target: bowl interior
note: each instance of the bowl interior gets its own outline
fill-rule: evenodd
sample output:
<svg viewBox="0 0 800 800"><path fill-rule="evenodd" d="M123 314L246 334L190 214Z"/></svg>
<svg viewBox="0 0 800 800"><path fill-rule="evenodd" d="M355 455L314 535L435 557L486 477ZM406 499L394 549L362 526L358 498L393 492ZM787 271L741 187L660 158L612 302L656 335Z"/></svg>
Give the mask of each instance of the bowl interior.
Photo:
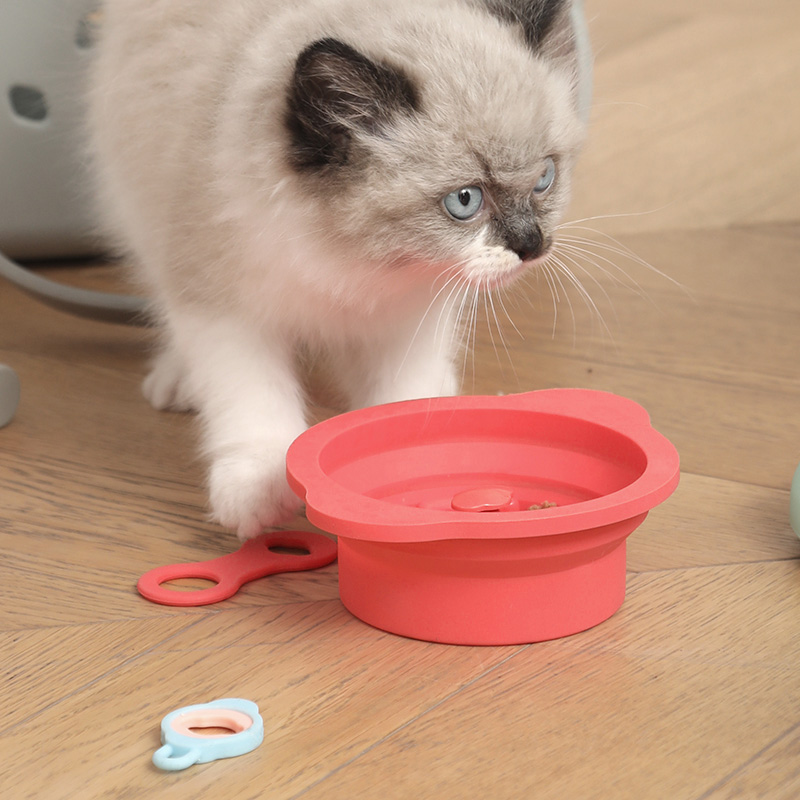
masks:
<svg viewBox="0 0 800 800"><path fill-rule="evenodd" d="M617 492L637 480L647 468L647 456L640 446L628 436L600 424L565 415L515 409L475 408L464 410L422 408L388 418L372 420L342 431L326 443L319 455L322 472L345 490L393 505L442 510L452 510L454 498L476 489L503 489L512 499L502 508L494 508L489 501L482 510L526 511L542 504L571 505Z"/></svg>

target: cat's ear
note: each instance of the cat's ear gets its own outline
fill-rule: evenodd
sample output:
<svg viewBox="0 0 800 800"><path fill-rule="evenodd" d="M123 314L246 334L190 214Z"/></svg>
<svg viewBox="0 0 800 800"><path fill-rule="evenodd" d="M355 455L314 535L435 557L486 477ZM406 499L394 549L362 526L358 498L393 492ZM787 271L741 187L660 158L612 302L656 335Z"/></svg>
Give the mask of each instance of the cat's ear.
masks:
<svg viewBox="0 0 800 800"><path fill-rule="evenodd" d="M575 0L482 0L489 12L506 23L520 26L526 41L532 50L547 60L556 63L566 69L572 69L576 59L576 36L572 6Z"/></svg>
<svg viewBox="0 0 800 800"><path fill-rule="evenodd" d="M490 13L505 23L519 27L529 47L539 56L554 66L570 80L576 104L584 118L588 113L591 91L591 57L584 17L579 0L476 0L485 6Z"/></svg>
<svg viewBox="0 0 800 800"><path fill-rule="evenodd" d="M287 121L291 142L291 156L295 167L308 169L345 165L350 158L353 138L359 132L380 134L399 113L410 113L418 108L417 92L411 80L398 69L376 62L339 40L328 38L314 42L298 55L289 91Z"/></svg>

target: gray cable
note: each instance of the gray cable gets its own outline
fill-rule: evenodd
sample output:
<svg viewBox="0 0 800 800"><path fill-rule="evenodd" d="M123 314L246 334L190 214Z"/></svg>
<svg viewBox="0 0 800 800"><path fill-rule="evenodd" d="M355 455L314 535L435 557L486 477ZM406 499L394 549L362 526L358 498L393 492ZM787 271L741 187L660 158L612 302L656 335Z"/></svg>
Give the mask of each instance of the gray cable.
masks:
<svg viewBox="0 0 800 800"><path fill-rule="evenodd" d="M152 323L147 314L147 302L139 297L102 292L63 285L38 275L8 259L0 251L0 275L23 291L40 301L58 310L82 317L100 321L141 326L146 326Z"/></svg>

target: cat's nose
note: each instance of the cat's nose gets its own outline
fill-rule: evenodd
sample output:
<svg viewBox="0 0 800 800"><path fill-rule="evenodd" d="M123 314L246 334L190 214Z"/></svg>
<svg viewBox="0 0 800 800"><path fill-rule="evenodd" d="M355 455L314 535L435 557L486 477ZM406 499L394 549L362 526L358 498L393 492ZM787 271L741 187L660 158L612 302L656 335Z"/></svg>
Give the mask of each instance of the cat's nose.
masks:
<svg viewBox="0 0 800 800"><path fill-rule="evenodd" d="M536 227L520 237L515 237L515 240L508 243L511 250L524 262L540 257L544 253L545 247L544 238L540 230Z"/></svg>
<svg viewBox="0 0 800 800"><path fill-rule="evenodd" d="M522 262L533 260L540 257L544 254L546 247L540 238L514 248L514 251Z"/></svg>
<svg viewBox="0 0 800 800"><path fill-rule="evenodd" d="M515 252L522 262L532 260L541 255L541 248L522 248L515 250Z"/></svg>

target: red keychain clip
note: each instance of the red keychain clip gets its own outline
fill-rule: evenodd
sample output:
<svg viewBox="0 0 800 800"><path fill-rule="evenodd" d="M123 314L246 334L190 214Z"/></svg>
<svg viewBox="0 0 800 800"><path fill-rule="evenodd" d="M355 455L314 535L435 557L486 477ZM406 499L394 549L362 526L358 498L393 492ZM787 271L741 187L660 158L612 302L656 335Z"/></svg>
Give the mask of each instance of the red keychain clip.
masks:
<svg viewBox="0 0 800 800"><path fill-rule="evenodd" d="M338 557L336 541L320 534L303 531L265 533L247 541L238 551L209 561L168 565L153 569L142 575L137 584L137 589L142 596L155 603L174 606L195 606L212 604L233 596L243 584L272 574L315 569L331 563ZM162 586L166 581L193 578L213 581L217 584L210 588L185 592L172 590ZM275 552L280 548L291 548L302 553L289 553Z"/></svg>

